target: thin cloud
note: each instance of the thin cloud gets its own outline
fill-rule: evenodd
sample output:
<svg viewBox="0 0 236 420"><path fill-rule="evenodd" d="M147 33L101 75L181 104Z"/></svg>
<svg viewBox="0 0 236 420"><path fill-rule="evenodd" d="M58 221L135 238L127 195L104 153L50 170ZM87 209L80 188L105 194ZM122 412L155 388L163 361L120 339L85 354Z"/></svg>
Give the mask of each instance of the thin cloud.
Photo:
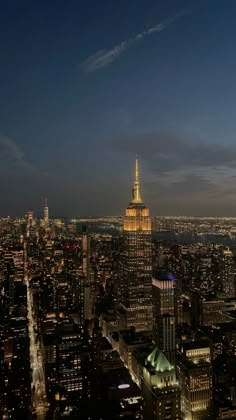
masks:
<svg viewBox="0 0 236 420"><path fill-rule="evenodd" d="M120 57L123 53L129 49L135 44L140 41L144 38L155 33L159 33L166 29L167 27L177 19L186 13L186 11L182 11L173 16L168 18L154 26L135 35L135 36L124 41L110 49L103 49L98 51L87 58L82 64L82 69L86 72L94 72L100 69L107 67Z"/></svg>
<svg viewBox="0 0 236 420"><path fill-rule="evenodd" d="M17 162L22 161L24 155L22 151L18 145L11 139L10 138L0 134L0 160L6 160L19 161Z"/></svg>
<svg viewBox="0 0 236 420"><path fill-rule="evenodd" d="M83 70L86 72L94 72L105 67L106 67L112 63L124 52L129 48L132 46L135 41L130 39L131 40L124 41L118 45L109 50L104 49L97 52L86 59L82 65Z"/></svg>
<svg viewBox="0 0 236 420"><path fill-rule="evenodd" d="M215 172L216 169L228 170L235 169L236 165L236 147L229 145L207 143L200 139L193 139L185 133L183 134L166 130L154 133L144 133L128 137L121 138L116 141L116 147L122 152L134 154L134 150L145 161L148 167L156 173L174 173L179 170L191 168L205 168Z"/></svg>
<svg viewBox="0 0 236 420"><path fill-rule="evenodd" d="M26 175L44 176L48 175L42 171L34 165L32 164L26 159L23 151L17 143L12 139L0 133L0 165L1 163L0 176L5 176L9 175L14 176Z"/></svg>

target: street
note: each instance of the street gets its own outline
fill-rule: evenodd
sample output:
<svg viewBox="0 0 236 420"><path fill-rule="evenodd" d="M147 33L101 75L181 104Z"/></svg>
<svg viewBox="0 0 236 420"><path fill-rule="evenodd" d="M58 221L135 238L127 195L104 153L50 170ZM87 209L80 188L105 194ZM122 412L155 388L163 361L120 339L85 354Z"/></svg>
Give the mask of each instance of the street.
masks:
<svg viewBox="0 0 236 420"><path fill-rule="evenodd" d="M45 419L46 413L48 408L48 404L46 396L45 387L45 381L43 367L43 363L41 355L41 351L39 342L36 336L36 325L33 314L33 300L28 273L27 260L27 246L26 241L24 245L25 261L25 283L27 287L27 300L28 320L28 324L30 344L30 361L32 372L32 394L33 411L36 415L37 419L41 420Z"/></svg>

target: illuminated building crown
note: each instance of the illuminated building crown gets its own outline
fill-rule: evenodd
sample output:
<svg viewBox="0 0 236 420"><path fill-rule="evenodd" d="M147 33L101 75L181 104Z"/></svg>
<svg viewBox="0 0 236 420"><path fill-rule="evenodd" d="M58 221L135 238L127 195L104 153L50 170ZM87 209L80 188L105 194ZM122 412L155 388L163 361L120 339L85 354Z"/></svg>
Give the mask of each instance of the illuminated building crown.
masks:
<svg viewBox="0 0 236 420"><path fill-rule="evenodd" d="M135 176L134 186L132 191L133 197L126 210L124 222L124 231L132 231L134 232L138 230L147 231L151 231L151 220L149 214L149 209L145 205L142 200L140 192L139 177L139 169L138 160L136 157Z"/></svg>

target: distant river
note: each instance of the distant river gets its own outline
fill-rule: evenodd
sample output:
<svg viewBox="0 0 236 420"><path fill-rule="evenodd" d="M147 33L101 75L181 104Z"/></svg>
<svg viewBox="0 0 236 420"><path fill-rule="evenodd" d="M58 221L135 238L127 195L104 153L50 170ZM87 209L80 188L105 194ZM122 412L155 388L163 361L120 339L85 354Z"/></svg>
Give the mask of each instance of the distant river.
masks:
<svg viewBox="0 0 236 420"><path fill-rule="evenodd" d="M153 232L153 239L158 240L163 240L177 242L175 243L192 244L201 242L204 243L215 243L222 244L228 246L236 246L236 239L233 239L226 235L221 235L209 234L199 235L191 233L176 233L169 231L161 231L159 232Z"/></svg>

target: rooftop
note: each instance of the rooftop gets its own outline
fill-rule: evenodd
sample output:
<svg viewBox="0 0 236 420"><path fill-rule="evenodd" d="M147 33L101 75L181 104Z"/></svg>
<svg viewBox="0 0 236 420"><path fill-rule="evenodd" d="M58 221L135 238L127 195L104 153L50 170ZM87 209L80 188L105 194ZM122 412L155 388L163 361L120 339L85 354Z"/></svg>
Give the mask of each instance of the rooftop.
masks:
<svg viewBox="0 0 236 420"><path fill-rule="evenodd" d="M124 341L127 345L146 345L150 343L151 341L151 337L145 333L143 332L137 332L130 330L122 330L124 331L120 331L120 335Z"/></svg>
<svg viewBox="0 0 236 420"><path fill-rule="evenodd" d="M174 368L167 359L165 355L156 347L155 348L149 355L146 360L146 361L150 363L153 368L154 368L156 372L160 372L169 371L173 369Z"/></svg>
<svg viewBox="0 0 236 420"><path fill-rule="evenodd" d="M192 341L182 342L179 346L186 350L198 349L203 348L209 348L210 345L208 340L196 340Z"/></svg>

